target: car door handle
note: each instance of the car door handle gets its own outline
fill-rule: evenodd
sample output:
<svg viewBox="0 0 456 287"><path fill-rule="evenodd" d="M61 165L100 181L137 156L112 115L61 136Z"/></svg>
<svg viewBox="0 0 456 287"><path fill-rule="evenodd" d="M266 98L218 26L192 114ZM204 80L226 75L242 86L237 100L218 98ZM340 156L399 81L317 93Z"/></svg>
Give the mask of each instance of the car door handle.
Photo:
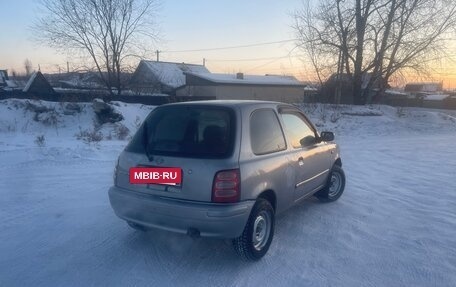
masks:
<svg viewBox="0 0 456 287"><path fill-rule="evenodd" d="M298 162L299 166L303 166L304 165L304 161L303 157L300 157L298 160Z"/></svg>

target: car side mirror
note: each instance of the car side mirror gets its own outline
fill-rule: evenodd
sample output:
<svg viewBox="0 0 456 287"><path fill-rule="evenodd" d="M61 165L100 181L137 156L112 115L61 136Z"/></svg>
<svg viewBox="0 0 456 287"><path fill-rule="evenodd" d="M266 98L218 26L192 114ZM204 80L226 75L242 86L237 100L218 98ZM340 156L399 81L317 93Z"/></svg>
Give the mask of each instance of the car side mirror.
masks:
<svg viewBox="0 0 456 287"><path fill-rule="evenodd" d="M301 146L303 147L311 145L316 143L316 138L313 136L307 136L303 138L300 141Z"/></svg>
<svg viewBox="0 0 456 287"><path fill-rule="evenodd" d="M323 141L327 142L335 140L334 139L334 133L332 132L323 131L325 132L321 132L320 136L320 140Z"/></svg>

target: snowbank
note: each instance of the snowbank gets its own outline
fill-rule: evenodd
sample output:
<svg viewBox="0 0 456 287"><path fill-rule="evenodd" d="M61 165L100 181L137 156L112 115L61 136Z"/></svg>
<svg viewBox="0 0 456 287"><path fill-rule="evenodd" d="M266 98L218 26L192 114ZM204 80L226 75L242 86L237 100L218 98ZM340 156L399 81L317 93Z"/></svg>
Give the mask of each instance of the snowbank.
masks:
<svg viewBox="0 0 456 287"><path fill-rule="evenodd" d="M73 114L65 112L65 104L42 102L33 104L46 107L37 117L25 101L7 100L0 102L0 257L0 286L388 286L453 286L456 281L456 160L456 114L450 111L415 109L400 109L384 106L365 107L310 105L301 106L321 130L334 130L341 147L343 164L347 177L346 191L338 202L324 205L311 198L277 219L275 236L268 254L259 263L240 262L228 242L205 239L192 239L186 236L155 230L145 233L134 231L114 215L108 201L107 190L112 183L112 172L117 156L128 140L107 139L116 129L113 123L98 127L104 138L97 143L87 143L74 137L80 130L92 129L96 119L90 104L81 104L81 111ZM115 103L114 108L125 116L121 124L133 131L153 107ZM45 146L36 145L36 135L45 135Z"/></svg>

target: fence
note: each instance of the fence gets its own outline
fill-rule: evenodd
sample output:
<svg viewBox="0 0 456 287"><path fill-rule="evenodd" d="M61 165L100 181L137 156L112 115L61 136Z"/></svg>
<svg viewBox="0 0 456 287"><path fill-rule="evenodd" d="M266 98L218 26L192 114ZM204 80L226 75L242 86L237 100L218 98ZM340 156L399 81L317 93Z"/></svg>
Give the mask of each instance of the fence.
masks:
<svg viewBox="0 0 456 287"><path fill-rule="evenodd" d="M23 99L42 100L56 102L90 102L97 98L102 98L105 102L114 101L119 101L127 103L137 103L147 105L160 105L168 103L191 101L212 100L216 97L186 96L173 96L157 95L149 96L127 95L112 95L101 92L87 92L83 93L79 92L63 93L52 93L40 94L28 93L21 91L0 91L0 100L11 98Z"/></svg>
<svg viewBox="0 0 456 287"><path fill-rule="evenodd" d="M410 98L405 96L387 95L382 98L379 104L389 105L395 107L411 107L432 108L441 109L456 110L456 93L450 93L450 96L445 99L440 101L436 101L426 100L422 98ZM321 98L320 93L311 97L304 97L304 103L328 103L327 100Z"/></svg>

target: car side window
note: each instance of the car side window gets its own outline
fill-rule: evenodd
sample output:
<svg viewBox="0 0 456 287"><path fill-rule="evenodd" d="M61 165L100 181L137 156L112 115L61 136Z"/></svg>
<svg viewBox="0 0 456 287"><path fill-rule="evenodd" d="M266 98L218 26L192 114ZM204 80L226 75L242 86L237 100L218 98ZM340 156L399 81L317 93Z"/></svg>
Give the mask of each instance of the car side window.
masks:
<svg viewBox="0 0 456 287"><path fill-rule="evenodd" d="M291 142L291 145L295 148L299 148L304 146L308 146L314 144L316 140L314 131L311 127L301 115L297 113L284 113L280 113L284 124L285 133Z"/></svg>
<svg viewBox="0 0 456 287"><path fill-rule="evenodd" d="M279 121L275 112L271 109L261 109L253 112L250 118L250 131L251 147L254 154L258 155L271 153L284 150L286 149L286 144L284 136Z"/></svg>

